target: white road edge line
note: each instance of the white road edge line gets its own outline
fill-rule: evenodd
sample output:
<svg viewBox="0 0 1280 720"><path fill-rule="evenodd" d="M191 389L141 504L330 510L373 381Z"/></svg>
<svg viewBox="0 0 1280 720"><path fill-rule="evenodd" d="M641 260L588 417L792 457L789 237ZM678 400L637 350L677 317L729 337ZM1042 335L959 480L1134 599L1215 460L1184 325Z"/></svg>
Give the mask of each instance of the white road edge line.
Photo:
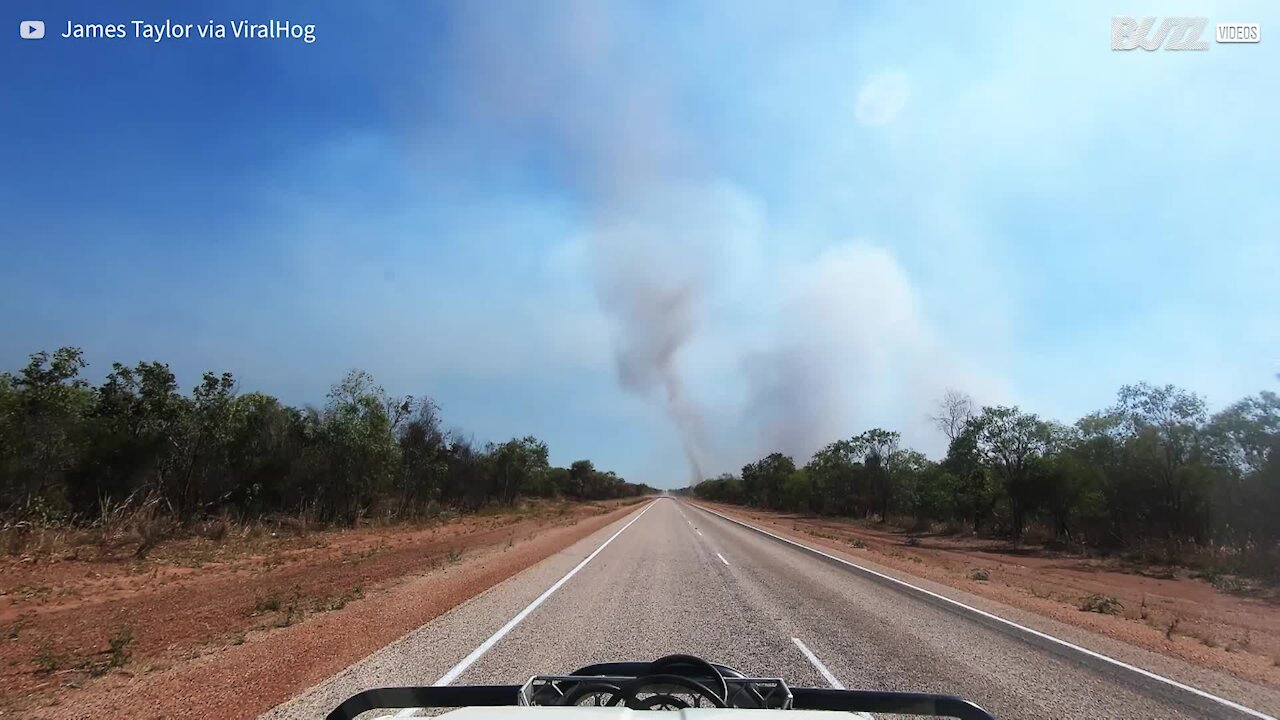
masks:
<svg viewBox="0 0 1280 720"><path fill-rule="evenodd" d="M792 640L801 652L826 680L833 689L844 690L845 686L841 683L803 642L798 638L793 637Z"/></svg>
<svg viewBox="0 0 1280 720"><path fill-rule="evenodd" d="M545 591L469 654L461 661L437 680L433 685L438 686L448 685L464 672L499 641L584 567L619 536L644 515L658 500L655 499L571 570ZM402 717L411 715L421 708L404 708L396 715Z"/></svg>
<svg viewBox="0 0 1280 720"><path fill-rule="evenodd" d="M726 567L730 565L729 564L722 554L721 554L717 552L716 554L717 556Z"/></svg>
<svg viewBox="0 0 1280 720"><path fill-rule="evenodd" d="M728 516L712 509L694 505L700 509L732 522L854 568L860 571L960 608L988 619L1101 661L1165 684L1261 720L1277 720L1275 717L1166 677L1009 620L891 576L870 569L845 559L776 534L764 529Z"/></svg>
<svg viewBox="0 0 1280 720"><path fill-rule="evenodd" d="M639 520L656 502L656 500L648 505L638 514L617 531L572 569L539 596L434 683L437 686L448 685L459 676L560 588L633 524Z"/></svg>

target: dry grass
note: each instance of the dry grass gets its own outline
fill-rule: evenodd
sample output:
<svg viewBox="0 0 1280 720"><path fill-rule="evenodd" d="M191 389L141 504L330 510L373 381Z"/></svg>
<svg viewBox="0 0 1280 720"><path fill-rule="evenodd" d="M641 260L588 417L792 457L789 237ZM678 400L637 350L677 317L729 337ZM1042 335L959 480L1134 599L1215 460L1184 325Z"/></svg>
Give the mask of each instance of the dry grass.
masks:
<svg viewBox="0 0 1280 720"><path fill-rule="evenodd" d="M136 561L138 573L150 571L152 559L192 568L246 554L323 546L328 542L322 526L307 512L294 515L273 514L250 520L238 520L225 514L186 523L177 522L157 499L132 499L116 504L104 504L98 517L86 526L11 521L0 524L0 549L12 557L38 562L48 559L87 561ZM489 516L502 525L513 525L531 519L554 517L577 523L572 501L540 501L523 503L514 509L497 506L482 508L476 515ZM455 509L442 509L437 504L425 511L361 521L358 525L411 529L439 526L462 517ZM354 561L369 559L382 548L369 549ZM619 504L629 505L647 498L632 498Z"/></svg>
<svg viewBox="0 0 1280 720"><path fill-rule="evenodd" d="M1280 549L1261 546L1234 547L1222 545L1198 545L1193 543L1173 541L1146 541L1135 544L1123 556L1129 562L1143 566L1161 566L1170 578L1174 576L1173 568L1180 567L1190 570L1193 576L1206 581L1222 592L1239 594L1263 592L1280 582Z"/></svg>
<svg viewBox="0 0 1280 720"><path fill-rule="evenodd" d="M1110 615L1121 615L1123 611L1123 605L1119 600L1112 596L1099 594L1092 594L1083 599L1080 604L1079 609L1085 612L1092 612Z"/></svg>

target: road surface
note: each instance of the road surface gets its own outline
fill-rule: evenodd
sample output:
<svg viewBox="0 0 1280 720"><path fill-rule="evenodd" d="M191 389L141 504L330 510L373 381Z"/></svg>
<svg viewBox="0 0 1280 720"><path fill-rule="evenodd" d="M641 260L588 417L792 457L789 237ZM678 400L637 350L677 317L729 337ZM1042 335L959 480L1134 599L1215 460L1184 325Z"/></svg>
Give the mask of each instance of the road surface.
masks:
<svg viewBox="0 0 1280 720"><path fill-rule="evenodd" d="M886 583L673 498L662 498L475 598L263 716L270 720L319 717L354 692L376 686L521 682L534 673L563 673L593 662L652 659L668 653L691 653L733 666L751 675L784 677L793 685L943 692L972 699L1000 718L1142 718L1267 717L1280 711L1280 693L1139 650L908 577L908 581L1080 645L1094 649L1252 709L1253 715L1051 643L1028 641L1026 635ZM876 566L852 555L847 557L864 566Z"/></svg>

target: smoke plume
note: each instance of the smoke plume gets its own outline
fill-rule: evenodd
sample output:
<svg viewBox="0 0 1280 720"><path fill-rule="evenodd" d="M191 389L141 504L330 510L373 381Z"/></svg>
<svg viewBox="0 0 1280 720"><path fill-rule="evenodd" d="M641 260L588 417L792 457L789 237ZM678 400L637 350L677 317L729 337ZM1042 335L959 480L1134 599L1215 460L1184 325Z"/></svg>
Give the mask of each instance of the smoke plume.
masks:
<svg viewBox="0 0 1280 720"><path fill-rule="evenodd" d="M805 238L815 254L794 253L780 264L756 242L766 233L762 203L724 178L698 150L713 144L683 121L686 68L664 66L664 58L631 41L614 5L574 3L508 6L504 14L480 4L464 4L454 25L455 65L464 69L460 85L471 92L464 122L473 133L479 124L496 137L535 137L546 146L550 172L571 189L578 206L595 291L612 329L618 382L623 389L658 402L680 436L692 481L739 466L768 452L782 451L802 462L821 445L876 425L901 429L908 443L932 436L925 416L945 383L965 387L920 311L913 285L893 254L877 245L827 237ZM858 121L875 127L891 122L907 98L906 76L894 75L882 91L862 93Z"/></svg>
<svg viewBox="0 0 1280 720"><path fill-rule="evenodd" d="M704 227L695 159L672 112L668 76L656 58L641 58L618 47L615 20L603 4L572 3L544 6L525 17L512 17L470 4L462 7L455 38L459 66L469 68L466 84L474 94L471 105L481 118L503 133L537 131L550 139L564 177L585 203L583 216L597 295L612 324L618 380L624 389L658 401L680 436L692 480L701 479L707 440L700 409L687 393L678 356L698 330L705 293L706 248L718 231Z"/></svg>

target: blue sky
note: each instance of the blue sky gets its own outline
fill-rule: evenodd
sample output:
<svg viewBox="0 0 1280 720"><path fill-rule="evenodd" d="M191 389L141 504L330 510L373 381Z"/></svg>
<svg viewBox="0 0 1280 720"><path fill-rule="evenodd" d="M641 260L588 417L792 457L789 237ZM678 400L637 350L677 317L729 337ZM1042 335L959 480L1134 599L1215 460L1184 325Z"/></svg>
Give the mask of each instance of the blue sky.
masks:
<svg viewBox="0 0 1280 720"><path fill-rule="evenodd" d="M167 360L188 386L206 369L234 371L243 388L269 391L292 403L317 403L348 367L366 368L391 392L434 396L448 421L485 441L532 433L549 441L555 463L587 457L632 479L670 486L685 484L684 435L707 472L732 469L774 447L798 454L875 425L890 427L935 456L944 448L925 417L946 387L1068 421L1109 404L1123 382L1173 382L1205 394L1213 408L1274 385L1280 368L1280 59L1275 43L1216 45L1201 53L1109 51L1112 14L1193 15L1278 28L1275 5L1209 2L1004 4L814 2L798 3L227 3L194 11L169 3L9 3L9 20L45 19L50 38L0 41L4 168L1 172L0 364L15 369L32 350L81 345L97 378L114 361ZM67 23L168 19L185 22L281 19L316 24L317 42L70 40L54 37Z"/></svg>

